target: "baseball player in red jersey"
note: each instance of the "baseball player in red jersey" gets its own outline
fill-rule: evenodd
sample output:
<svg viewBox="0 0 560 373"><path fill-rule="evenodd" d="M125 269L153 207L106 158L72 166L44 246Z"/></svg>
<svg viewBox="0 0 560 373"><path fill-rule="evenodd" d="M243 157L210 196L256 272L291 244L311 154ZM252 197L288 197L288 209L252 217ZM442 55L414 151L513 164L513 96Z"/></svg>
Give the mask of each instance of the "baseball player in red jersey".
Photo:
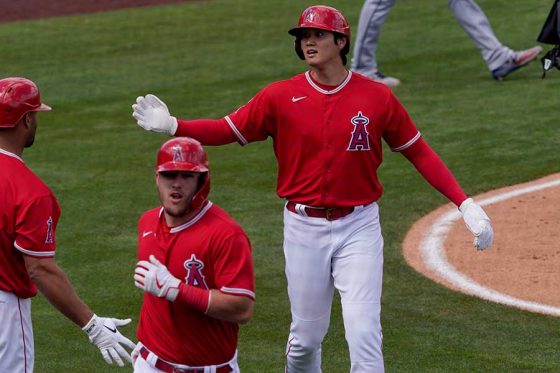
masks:
<svg viewBox="0 0 560 373"><path fill-rule="evenodd" d="M351 359L351 372L384 372L380 318L383 263L383 246L377 201L383 190L377 176L377 170L382 161L382 138L394 152L401 152L431 185L459 207L468 228L475 236L474 243L477 249L485 249L491 246L493 235L490 220L481 207L465 194L441 159L428 145L399 101L388 87L344 68L350 44L350 29L343 15L336 9L326 6L311 6L301 13L298 25L288 32L295 37L295 53L310 66L310 70L290 79L270 84L237 111L220 120L178 120L170 115L166 105L154 95L139 97L133 107L133 116L144 129L179 136L192 136L204 144L219 145L236 141L242 145L272 137L274 150L278 163L277 194L287 200L284 215L284 252L292 319L286 353L286 372L316 373L321 371L321 344L329 325L333 292L337 289L341 298L345 331Z"/></svg>
<svg viewBox="0 0 560 373"><path fill-rule="evenodd" d="M141 216L138 227L138 261L134 276L135 285L145 291L137 334L139 342L133 354L135 372L141 373L158 372L223 373L240 372L237 361L237 340L239 325L248 322L252 316L255 296L254 287L254 276L249 239L238 224L224 211L207 199L210 188L210 176L207 157L200 143L193 139L184 137L170 140L163 144L158 152L156 174L156 183L162 206L148 211Z"/></svg>
<svg viewBox="0 0 560 373"><path fill-rule="evenodd" d="M130 362L131 356L120 344L134 349L135 344L120 334L116 327L128 324L130 320L97 317L77 295L64 272L58 267L54 260L56 241L55 233L61 210L53 192L25 164L22 158L23 150L33 144L37 125L36 112L52 110L49 106L41 102L39 90L34 82L24 78L12 77L0 80L0 310L0 372L32 372L34 365L34 350L31 317L31 299L40 290L53 306L87 333L90 339L100 350L107 363L115 362L120 366L124 366L123 359Z"/></svg>

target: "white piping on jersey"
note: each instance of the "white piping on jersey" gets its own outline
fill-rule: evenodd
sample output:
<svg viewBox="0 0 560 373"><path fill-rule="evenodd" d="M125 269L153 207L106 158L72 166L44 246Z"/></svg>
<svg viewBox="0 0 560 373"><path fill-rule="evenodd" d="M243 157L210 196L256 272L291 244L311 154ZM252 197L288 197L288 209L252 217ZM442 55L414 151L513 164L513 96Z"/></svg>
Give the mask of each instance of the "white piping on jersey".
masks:
<svg viewBox="0 0 560 373"><path fill-rule="evenodd" d="M233 122L229 117L230 116L226 116L225 119L228 123L230 127L238 139L242 144L242 145L246 145L249 143L248 142L243 136L239 130L238 130Z"/></svg>
<svg viewBox="0 0 560 373"><path fill-rule="evenodd" d="M14 246L20 251L25 254L33 256L42 257L51 257L55 255L55 251L36 251L28 250L23 248L15 242L14 241Z"/></svg>
<svg viewBox="0 0 560 373"><path fill-rule="evenodd" d="M220 290L221 292L235 294L244 294L249 296L254 299L255 299L255 293L251 291L246 289L238 288L221 287Z"/></svg>
<svg viewBox="0 0 560 373"><path fill-rule="evenodd" d="M176 227L174 227L170 229L170 233L176 233L185 229L193 225L202 218L205 214L212 206L212 202L208 201L208 202L203 208L194 218L183 224ZM160 211L160 217L163 212L163 206Z"/></svg>
<svg viewBox="0 0 560 373"><path fill-rule="evenodd" d="M312 87L318 91L323 94L334 94L341 90L341 89L345 87L350 80L352 75L352 71L348 71L347 77L345 79L341 84L334 89L332 90L327 90L323 89L316 84L312 79L310 73L310 71L306 71L305 76L308 82Z"/></svg>
<svg viewBox="0 0 560 373"><path fill-rule="evenodd" d="M395 152L399 152L409 147L420 138L421 135L420 132L417 132L417 133L413 138L403 145L396 148L392 148L391 150Z"/></svg>
<svg viewBox="0 0 560 373"><path fill-rule="evenodd" d="M15 158L21 161L22 162L24 162L23 159L15 154L12 153L0 148L0 153L4 154L11 157Z"/></svg>

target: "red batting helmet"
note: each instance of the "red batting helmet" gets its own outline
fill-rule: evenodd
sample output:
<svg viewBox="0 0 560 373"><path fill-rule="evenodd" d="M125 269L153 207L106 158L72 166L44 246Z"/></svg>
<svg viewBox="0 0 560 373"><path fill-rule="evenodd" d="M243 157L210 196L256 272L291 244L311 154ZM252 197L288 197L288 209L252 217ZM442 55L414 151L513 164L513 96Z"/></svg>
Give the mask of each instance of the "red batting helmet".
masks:
<svg viewBox="0 0 560 373"><path fill-rule="evenodd" d="M207 156L202 146L197 140L187 137L178 137L167 141L160 147L157 157L157 165L156 172L187 171L199 173L204 173L203 179L196 194L192 197L191 208L196 209L202 207L206 201L210 190L210 183L209 166Z"/></svg>
<svg viewBox="0 0 560 373"><path fill-rule="evenodd" d="M26 113L34 111L50 111L51 107L41 102L39 90L35 83L27 79L19 77L11 77L0 80L0 128L10 128L15 126L18 122Z"/></svg>
<svg viewBox="0 0 560 373"><path fill-rule="evenodd" d="M298 26L291 29L287 32L296 37L294 44L295 51L299 58L303 60L305 59L301 46L301 32L303 29L310 28L325 30L333 32L345 36L347 40L346 44L340 53L344 65L346 65L347 60L346 56L349 52L351 35L349 25L341 12L334 8L322 5L315 5L307 8L303 11L298 22Z"/></svg>
<svg viewBox="0 0 560 373"><path fill-rule="evenodd" d="M301 15L297 26L289 30L289 33L294 36L298 36L303 28L312 28L325 30L342 34L346 36L350 39L350 28L348 23L342 13L336 9L328 6L320 5L314 5L316 6L311 6L304 10Z"/></svg>

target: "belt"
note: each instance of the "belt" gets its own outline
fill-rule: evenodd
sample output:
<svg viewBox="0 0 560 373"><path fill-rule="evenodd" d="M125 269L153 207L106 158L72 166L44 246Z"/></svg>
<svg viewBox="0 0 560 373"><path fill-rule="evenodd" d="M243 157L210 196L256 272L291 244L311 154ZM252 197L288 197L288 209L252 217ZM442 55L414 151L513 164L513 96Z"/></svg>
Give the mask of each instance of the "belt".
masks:
<svg viewBox="0 0 560 373"><path fill-rule="evenodd" d="M155 362L155 368L156 368L166 373L204 373L204 367L192 368L180 368L176 366L161 359L157 358ZM225 366L216 367L215 373L229 373L233 372L233 368L228 364L224 365ZM148 356L151 352L144 347L140 348L140 355L147 361Z"/></svg>
<svg viewBox="0 0 560 373"><path fill-rule="evenodd" d="M301 206L307 216L312 217L319 218L323 218L330 221L336 220L348 215L354 211L354 207L334 208L323 208L305 207ZM288 202L286 206L288 210L297 214L304 215L296 207L296 203Z"/></svg>

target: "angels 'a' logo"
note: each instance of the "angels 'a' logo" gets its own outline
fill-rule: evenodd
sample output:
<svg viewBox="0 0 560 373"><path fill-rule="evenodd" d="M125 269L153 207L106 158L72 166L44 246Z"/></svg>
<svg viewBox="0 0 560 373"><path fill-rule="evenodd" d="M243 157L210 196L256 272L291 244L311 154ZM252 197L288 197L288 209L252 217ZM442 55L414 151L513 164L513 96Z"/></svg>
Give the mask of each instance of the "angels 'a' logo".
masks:
<svg viewBox="0 0 560 373"><path fill-rule="evenodd" d="M46 223L47 223L47 230L46 234L45 243L50 244L54 243L53 242L53 221L52 217L49 217Z"/></svg>
<svg viewBox="0 0 560 373"><path fill-rule="evenodd" d="M202 273L202 269L204 268L204 263L196 258L196 257L193 253L190 259L185 262L184 266L187 271L187 274L185 278L186 283L189 285L200 287L205 289L209 289L205 281L205 277Z"/></svg>
<svg viewBox="0 0 560 373"><path fill-rule="evenodd" d="M347 151L366 151L370 150L369 139L368 133L366 127L369 123L369 118L363 115L361 111L359 111L358 114L351 119L351 123L354 125L354 129Z"/></svg>
<svg viewBox="0 0 560 373"><path fill-rule="evenodd" d="M175 162L180 161L184 161L184 160L181 147L178 145L177 145L172 148L173 154L173 161Z"/></svg>

